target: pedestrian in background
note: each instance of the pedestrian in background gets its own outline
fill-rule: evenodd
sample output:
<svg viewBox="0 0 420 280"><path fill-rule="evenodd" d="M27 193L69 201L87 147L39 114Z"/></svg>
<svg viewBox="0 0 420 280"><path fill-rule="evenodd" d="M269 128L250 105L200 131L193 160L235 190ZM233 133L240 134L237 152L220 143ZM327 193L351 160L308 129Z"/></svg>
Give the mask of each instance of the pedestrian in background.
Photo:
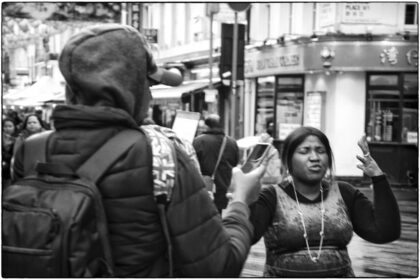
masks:
<svg viewBox="0 0 420 280"><path fill-rule="evenodd" d="M147 114L151 98L149 79L175 86L182 82L157 66L144 36L131 26L111 24L88 27L72 37L65 45L59 59L59 67L66 81L66 105L56 106L52 114L55 130L47 143L47 159L53 164L63 164L75 171L109 139L123 130L138 130L138 141L110 167L97 183L105 209L115 277L166 277L171 275L170 259L174 259L173 277L238 277L249 252L252 235L248 205L257 198L259 190L259 179L264 171L264 166L249 174L235 173L234 181L238 186L223 220L208 195L201 175L186 152L179 145L175 145L175 186L169 190L164 185L160 191L166 193L169 201L165 206L169 237L173 250L171 255L166 240L154 194L153 154L150 140L139 127ZM14 170L18 178L23 176L22 167L26 149L19 149L16 155Z"/></svg>
<svg viewBox="0 0 420 280"><path fill-rule="evenodd" d="M231 182L232 174L232 170L239 162L239 149L235 139L226 135L225 134L220 121L220 116L216 114L210 114L205 118L204 122L208 129L194 139L193 144L199 162L202 175L211 176L215 173L215 177L214 181L216 186L216 191L213 195L215 204L220 213L225 209L228 203L227 192L229 186ZM226 138L225 146L221 158L220 162L216 170L215 169L218 157L224 138Z"/></svg>
<svg viewBox="0 0 420 280"><path fill-rule="evenodd" d="M9 118L2 119L2 129L3 127L2 134L2 189L6 188L10 183L11 175L11 171L10 166L13 155L13 149L18 132L17 127L13 119Z"/></svg>
<svg viewBox="0 0 420 280"><path fill-rule="evenodd" d="M361 192L351 185L334 179L332 151L327 137L317 129L309 127L301 127L292 132L285 140L282 155L282 162L288 174L287 178L279 185L263 188L257 202L252 205L251 220L254 226L254 244L264 235L266 251L266 260L264 276L271 277L354 277L347 248L354 232L367 241L375 243L384 243L393 241L399 238L401 225L398 205L386 177L370 154L365 136L358 143L364 155L356 157L362 162L357 166L373 181L374 199L373 203Z"/></svg>
<svg viewBox="0 0 420 280"><path fill-rule="evenodd" d="M17 138L16 139L13 151L14 155L15 154L18 148L21 146L25 139L32 135L45 131L47 128L41 118L38 114L30 114L25 117L25 118L22 124L22 128Z"/></svg>
<svg viewBox="0 0 420 280"><path fill-rule="evenodd" d="M268 143L269 145L266 157L267 163L266 170L260 182L264 185L276 184L280 183L282 177L281 172L282 168L281 165L280 154L276 147L272 144L273 138L267 133L263 133L259 135L259 142L264 143Z"/></svg>

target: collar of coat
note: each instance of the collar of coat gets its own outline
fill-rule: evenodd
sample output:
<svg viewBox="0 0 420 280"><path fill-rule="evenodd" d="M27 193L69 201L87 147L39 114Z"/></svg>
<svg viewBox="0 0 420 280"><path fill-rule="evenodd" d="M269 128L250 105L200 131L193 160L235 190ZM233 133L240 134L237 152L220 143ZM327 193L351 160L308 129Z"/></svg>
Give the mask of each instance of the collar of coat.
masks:
<svg viewBox="0 0 420 280"><path fill-rule="evenodd" d="M138 129L138 125L132 117L124 110L111 107L103 106L68 105L60 105L55 108L52 114L52 118L54 122L54 126L56 129L76 127L74 128L95 127L124 126L131 128Z"/></svg>
<svg viewBox="0 0 420 280"><path fill-rule="evenodd" d="M225 135L225 133L223 129L221 128L211 128L206 131L202 133L204 134L208 134L219 135Z"/></svg>

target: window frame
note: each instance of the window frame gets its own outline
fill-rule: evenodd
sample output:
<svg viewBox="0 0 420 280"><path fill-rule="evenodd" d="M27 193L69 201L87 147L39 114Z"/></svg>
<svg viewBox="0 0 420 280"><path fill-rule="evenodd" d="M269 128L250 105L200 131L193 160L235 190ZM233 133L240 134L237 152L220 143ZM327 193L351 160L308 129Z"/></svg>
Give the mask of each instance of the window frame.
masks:
<svg viewBox="0 0 420 280"><path fill-rule="evenodd" d="M417 3L407 3L405 4L404 15L404 25L409 26L418 25L418 7ZM407 9L409 6L413 6L414 8L414 15L413 22L411 23L407 23Z"/></svg>
<svg viewBox="0 0 420 280"><path fill-rule="evenodd" d="M302 119L300 125L303 126L305 109L305 75L303 74L289 74L287 75L279 75L275 76L275 83L274 92L275 90L274 99L274 127L273 134L275 139L279 139L278 135L278 131L277 114L278 116L277 107L277 103L279 95L283 92L298 92L298 88L302 94ZM293 87L278 89L278 80L282 79L283 78L301 78L302 83L300 87L299 88Z"/></svg>
<svg viewBox="0 0 420 280"><path fill-rule="evenodd" d="M397 108L399 117L396 126L397 131L396 134L396 138L391 141L383 141L385 140L375 141L374 139L370 139L369 143L387 143L408 144L412 143L403 142L402 136L403 114L404 103L410 99L404 99L404 76L407 74L416 74L416 72L366 72L366 88L365 111L365 125L364 127L366 135L368 136L368 128L371 116L370 107L371 98L370 97L370 91L375 90L394 90L399 92L399 98L395 100L398 104ZM397 76L398 80L396 85L370 85L370 77L375 75L386 76ZM417 101L418 103L418 96Z"/></svg>

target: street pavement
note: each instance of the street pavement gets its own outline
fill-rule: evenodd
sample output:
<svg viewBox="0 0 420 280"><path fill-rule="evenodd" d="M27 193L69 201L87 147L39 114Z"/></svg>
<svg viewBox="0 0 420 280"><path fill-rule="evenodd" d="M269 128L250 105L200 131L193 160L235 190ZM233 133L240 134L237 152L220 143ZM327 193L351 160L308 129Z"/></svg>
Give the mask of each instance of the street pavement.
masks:
<svg viewBox="0 0 420 280"><path fill-rule="evenodd" d="M356 277L411 277L418 277L418 193L417 189L407 188L394 188L393 190L398 202L400 208L402 224L401 238L393 242L385 244L375 244L365 241L355 234L354 235L348 247L349 252ZM250 253L242 271L241 277L262 277L265 260L265 247L262 239L252 247ZM372 197L372 190L368 187L358 188L371 199Z"/></svg>

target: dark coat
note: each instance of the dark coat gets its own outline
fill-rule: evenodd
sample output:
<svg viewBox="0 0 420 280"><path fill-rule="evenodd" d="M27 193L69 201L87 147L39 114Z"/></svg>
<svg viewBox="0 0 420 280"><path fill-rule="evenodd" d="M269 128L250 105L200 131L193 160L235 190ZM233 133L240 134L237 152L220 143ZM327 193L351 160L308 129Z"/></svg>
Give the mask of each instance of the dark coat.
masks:
<svg viewBox="0 0 420 280"><path fill-rule="evenodd" d="M216 192L214 195L214 202L219 210L226 208L228 200L226 197L227 190L230 184L232 176L232 168L236 166L239 162L239 149L235 139L228 136L225 148L215 176ZM213 128L196 137L193 142L199 162L202 174L205 175L211 176L214 170L221 145L225 134L222 129Z"/></svg>
<svg viewBox="0 0 420 280"><path fill-rule="evenodd" d="M252 235L252 228L248 220L249 210L245 205L235 204L229 207L229 212L222 223L220 216L204 188L204 184L199 173L183 150L177 149L176 183L167 212L168 223L173 246L175 265L175 277L238 277L247 256ZM107 218L113 257L117 277L168 277L167 247L161 227L157 207L154 201L152 171L152 150L145 135L139 134L139 141L111 167L97 185L102 195ZM123 129L138 129L133 119L122 110L104 107L79 106L57 106L53 114L54 122L56 130L49 141L47 149L47 161L54 163L65 163L75 170L106 141ZM14 169L17 179L22 176L24 151L24 147L17 151Z"/></svg>
<svg viewBox="0 0 420 280"><path fill-rule="evenodd" d="M68 106L57 106L52 114L55 130L48 142L46 159L52 163L64 163L75 170L102 145L121 130L138 129L138 125L146 115L150 97L150 93L147 81L147 73L153 73L152 69L156 68L145 40L134 28L127 26L101 24L87 29L71 38L62 51L59 61L60 69L67 82L66 99ZM177 146L175 168L175 183L166 212L168 227L172 243L175 277L238 277L249 251L252 234L252 227L249 221L249 208L240 202L231 203L223 221L205 189L204 183L199 172L186 152ZM150 141L144 134L139 133L139 140L115 162L97 184L102 196L107 220L114 263L117 277L168 277L168 264L167 247L153 194L152 155ZM14 170L17 176L22 176L22 164L25 151L24 147L17 152Z"/></svg>

